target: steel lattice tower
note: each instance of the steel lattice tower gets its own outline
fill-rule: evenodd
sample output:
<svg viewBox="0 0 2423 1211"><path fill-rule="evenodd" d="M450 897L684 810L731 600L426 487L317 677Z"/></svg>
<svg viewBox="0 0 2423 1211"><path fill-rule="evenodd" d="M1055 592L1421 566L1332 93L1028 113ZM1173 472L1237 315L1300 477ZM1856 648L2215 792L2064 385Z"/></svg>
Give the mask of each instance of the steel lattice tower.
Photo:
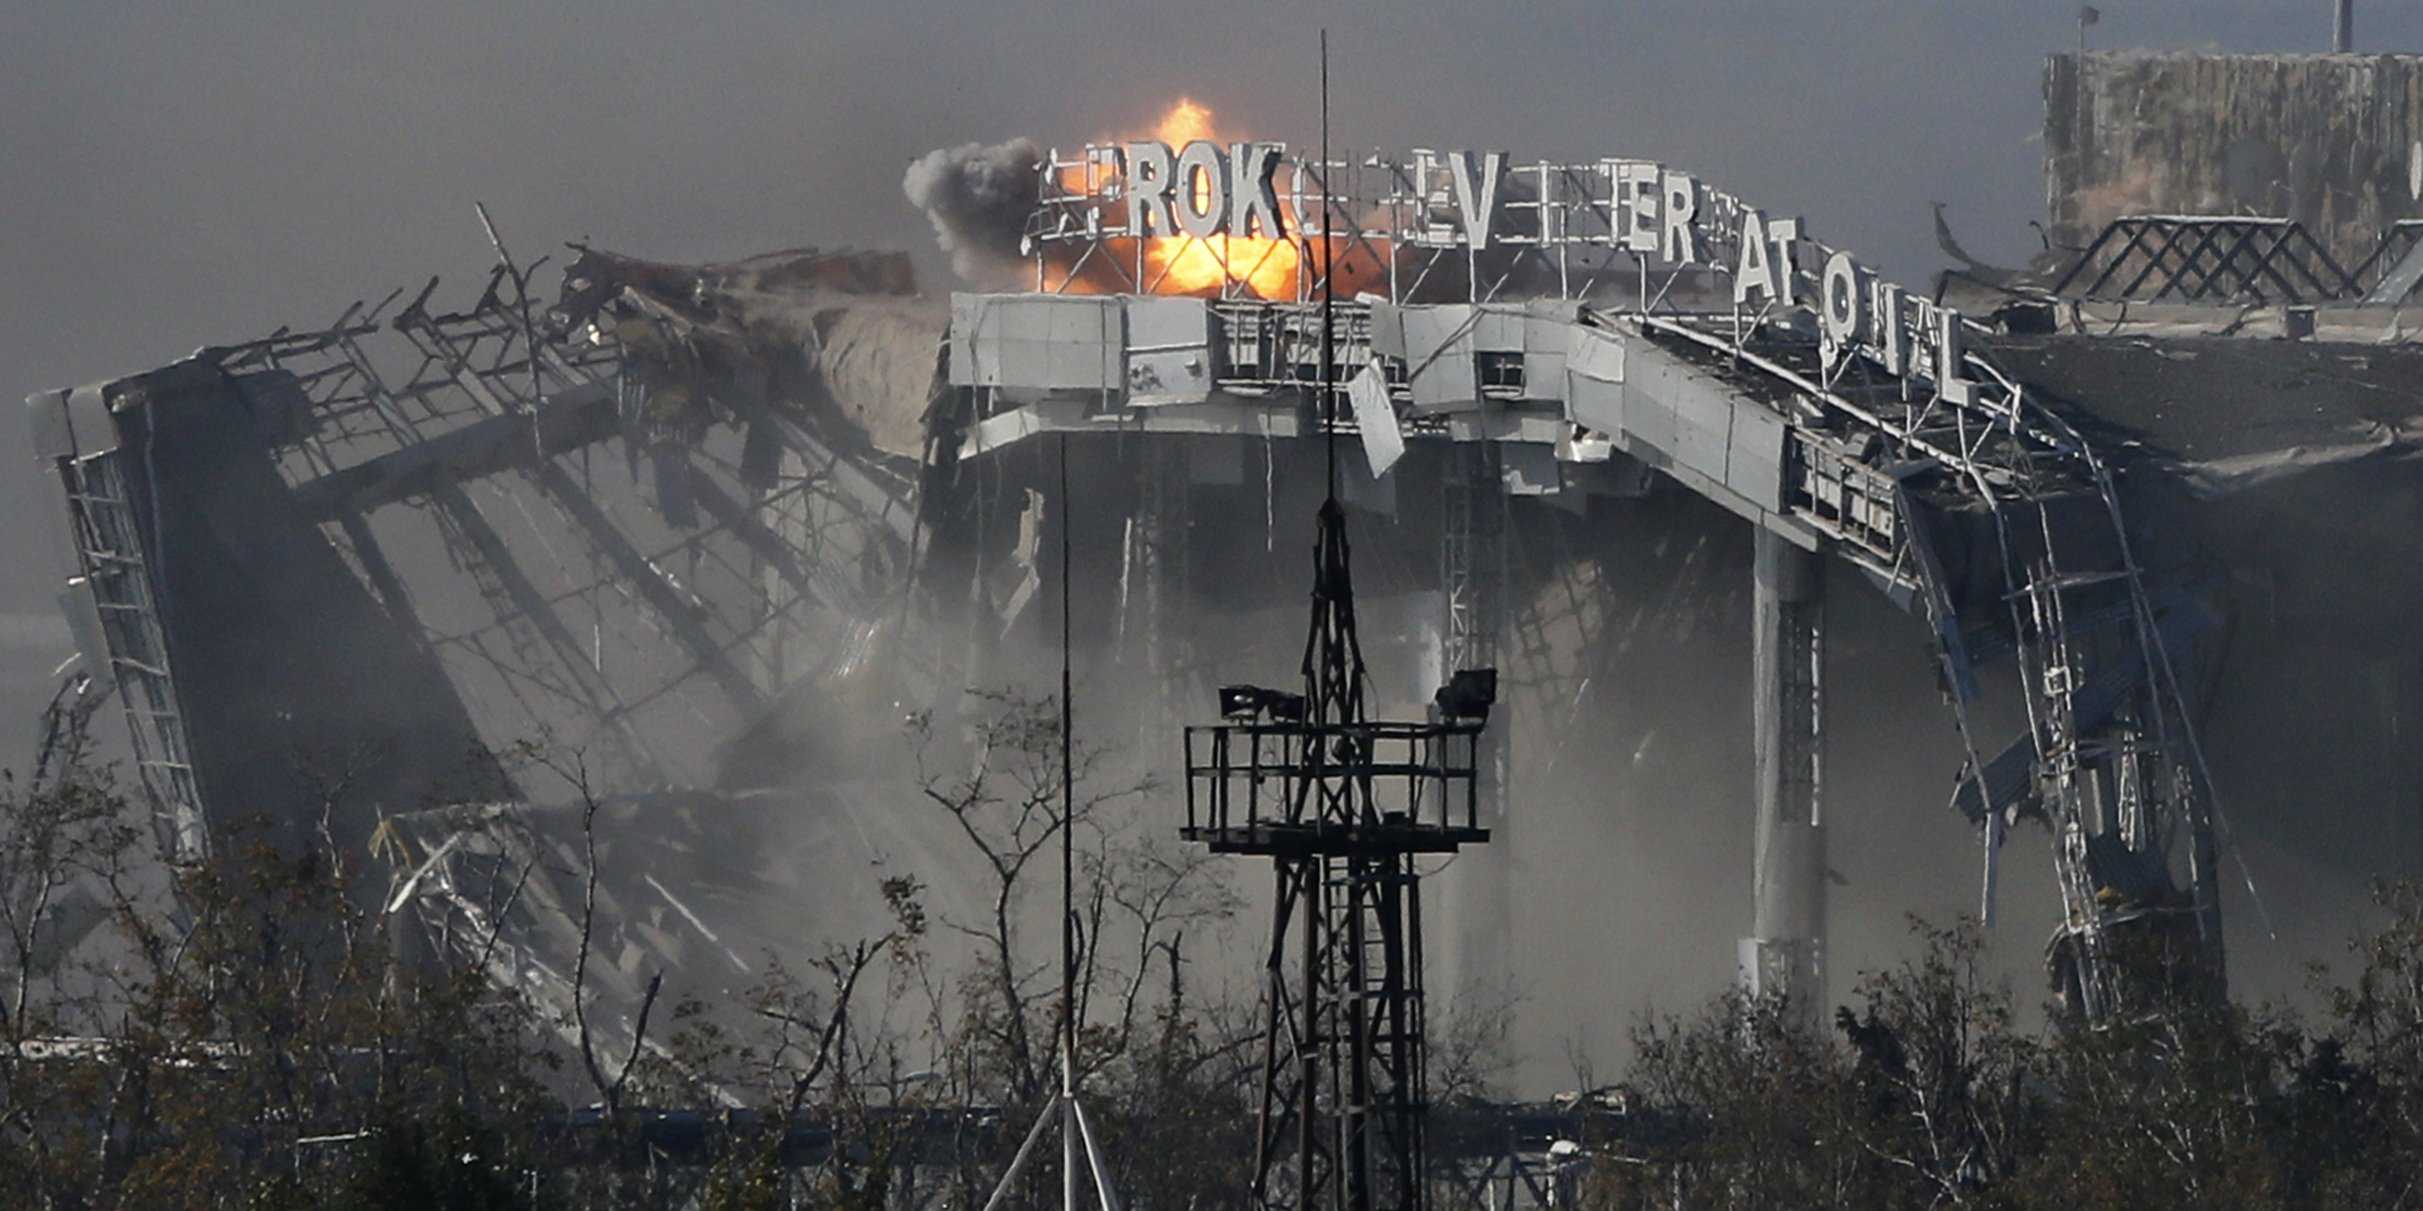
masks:
<svg viewBox="0 0 2423 1211"><path fill-rule="evenodd" d="M1185 729L1188 819L1181 835L1222 852L1267 856L1275 865L1274 914L1267 955L1263 1079L1252 1197L1263 1208L1359 1210L1426 1207L1427 1069L1417 857L1488 840L1480 824L1476 748L1495 696L1495 669L1458 671L1437 693L1428 719L1418 722L1372 721L1367 715L1344 510L1338 499L1338 384L1330 201L1324 185L1321 243L1321 356L1316 398L1326 421L1328 494L1317 516L1312 612L1301 668L1301 695L1236 684L1219 691L1225 724ZM1327 35L1322 31L1322 164L1328 165Z"/></svg>
<svg viewBox="0 0 2423 1211"><path fill-rule="evenodd" d="M1489 837L1479 825L1475 749L1494 690L1494 674L1461 675L1442 691L1429 719L1417 723L1368 719L1343 509L1332 498L1319 512L1312 616L1303 659L1301 696L1239 685L1222 690L1226 724L1188 728L1188 824L1181 835L1223 852L1268 856L1276 867L1275 910L1267 955L1266 1046L1253 1198L1265 1207L1416 1208L1424 1206L1426 1087L1421 925L1415 855L1450 852Z"/></svg>

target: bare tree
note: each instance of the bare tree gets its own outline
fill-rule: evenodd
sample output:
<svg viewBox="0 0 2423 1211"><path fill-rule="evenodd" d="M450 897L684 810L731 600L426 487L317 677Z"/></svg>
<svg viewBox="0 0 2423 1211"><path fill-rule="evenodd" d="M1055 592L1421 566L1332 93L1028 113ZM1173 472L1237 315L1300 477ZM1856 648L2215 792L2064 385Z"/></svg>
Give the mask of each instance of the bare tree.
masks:
<svg viewBox="0 0 2423 1211"><path fill-rule="evenodd" d="M1057 983L1053 960L1029 954L1022 946L1024 917L1035 876L1065 827L1087 834L1090 848L1099 846L1105 806L1147 795L1155 785L1149 774L1124 778L1108 791L1100 788L1110 764L1101 748L1081 743L1072 747L1073 778L1081 793L1067 812L1062 809L1060 747L1056 716L1049 702L1004 690L974 694L983 708L973 723L973 755L963 771L945 772L934 769L936 746L923 716L912 721L921 795L950 819L984 873L985 916L974 922L944 916L939 923L977 946L979 971L968 988L972 1012L965 1023L980 1046L970 1057L983 1071L970 1073L980 1082L997 1080L1015 1101L1032 1102L1048 1087L1052 1056L1036 1039L1051 1036L1053 1023L1037 1005ZM1098 902L1109 896L1098 863L1087 886L1075 890L1076 911L1100 921ZM1099 972L1088 935L1077 970Z"/></svg>
<svg viewBox="0 0 2423 1211"><path fill-rule="evenodd" d="M583 854L582 892L574 969L571 981L571 1009L578 1057L609 1119L619 1114L633 1073L648 1043L647 1034L652 1013L663 988L662 970L651 973L635 1014L627 1051L610 1076L598 1056L598 1043L589 1018L589 968L594 951L599 879L597 821L601 803L593 784L584 749L529 745L520 750L534 763L554 773L573 789L578 798Z"/></svg>

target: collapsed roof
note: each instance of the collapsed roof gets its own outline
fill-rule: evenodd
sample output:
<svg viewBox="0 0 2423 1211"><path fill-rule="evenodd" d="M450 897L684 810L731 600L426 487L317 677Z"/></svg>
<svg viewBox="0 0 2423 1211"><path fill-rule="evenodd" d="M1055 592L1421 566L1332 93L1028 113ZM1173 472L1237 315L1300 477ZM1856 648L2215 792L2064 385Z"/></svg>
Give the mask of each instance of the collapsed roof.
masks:
<svg viewBox="0 0 2423 1211"><path fill-rule="evenodd" d="M690 266L656 262L578 246L579 254L566 270L563 291L549 318L559 331L602 325L624 352L625 371L643 376L653 388L649 423L698 430L717 419L729 419L737 397L780 402L786 407L824 411L877 452L907 460L924 457L925 412L936 391L948 310L941 302L920 296L904 253L840 253L809 249L786 250L724 263Z"/></svg>

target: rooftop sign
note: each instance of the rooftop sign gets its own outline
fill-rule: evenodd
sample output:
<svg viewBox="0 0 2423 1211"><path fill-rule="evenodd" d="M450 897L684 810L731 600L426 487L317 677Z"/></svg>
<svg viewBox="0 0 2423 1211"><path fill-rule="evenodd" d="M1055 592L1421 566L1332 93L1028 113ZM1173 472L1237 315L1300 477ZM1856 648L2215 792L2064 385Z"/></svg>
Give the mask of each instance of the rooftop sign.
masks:
<svg viewBox="0 0 2423 1211"><path fill-rule="evenodd" d="M1116 241L1201 241L1227 250L1233 240L1310 245L1323 237L1323 176L1329 177L1335 239L1402 258L1465 253L1475 262L1592 250L1637 258L1643 269L1707 266L1730 278L1733 304L1755 320L1779 308L1805 312L1822 334L1829 368L1856 354L1890 373L1933 380L1949 402L1967 403L1973 385L1963 376L1962 317L1871 272L1853 257L1807 236L1798 217L1776 216L1657 161L1609 158L1579 163L1512 165L1504 152L1413 150L1408 157L1323 165L1288 153L1284 143L1195 140L1176 146L1155 139L1089 146L1080 160L1045 164L1041 209L1029 229L1029 247L1041 257L1051 245Z"/></svg>

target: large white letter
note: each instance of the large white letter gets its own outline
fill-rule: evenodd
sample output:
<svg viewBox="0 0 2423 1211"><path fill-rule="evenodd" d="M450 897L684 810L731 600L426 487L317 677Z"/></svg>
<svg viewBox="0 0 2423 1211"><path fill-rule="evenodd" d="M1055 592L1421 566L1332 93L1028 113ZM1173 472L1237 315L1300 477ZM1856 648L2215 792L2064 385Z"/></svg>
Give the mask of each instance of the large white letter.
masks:
<svg viewBox="0 0 2423 1211"><path fill-rule="evenodd" d="M1229 206L1229 179L1227 158L1217 145L1205 140L1196 140L1187 144L1178 157L1174 179L1178 194L1176 207L1179 227L1188 234L1201 239L1208 239L1218 233L1226 223Z"/></svg>
<svg viewBox="0 0 2423 1211"><path fill-rule="evenodd" d="M1156 141L1129 142L1126 149L1127 170L1125 187L1127 206L1127 227L1130 235L1140 237L1152 234L1147 225L1148 216L1157 224L1161 234L1174 234L1177 228L1171 202L1171 192L1174 186L1174 156L1167 144Z"/></svg>
<svg viewBox="0 0 2423 1211"><path fill-rule="evenodd" d="M1498 199L1498 189L1503 167L1504 153L1488 152L1482 157L1477 180L1473 152L1459 151L1448 154L1458 206L1463 220L1467 245L1476 250L1486 249L1489 245Z"/></svg>
<svg viewBox="0 0 2423 1211"><path fill-rule="evenodd" d="M1825 359L1829 365L1838 363L1859 335L1863 299L1858 268L1847 252L1836 251L1827 261L1823 273L1819 306L1826 348Z"/></svg>
<svg viewBox="0 0 2423 1211"><path fill-rule="evenodd" d="M1871 343L1878 349L1885 372L1897 376L1906 375L1909 364L1908 354L1909 344L1904 293L1900 287L1879 277L1872 283L1870 305Z"/></svg>
<svg viewBox="0 0 2423 1211"><path fill-rule="evenodd" d="M1796 262L1794 246L1799 237L1801 222L1798 218L1768 220L1766 224L1768 239L1773 243L1772 272L1778 302L1788 306L1796 303Z"/></svg>
<svg viewBox="0 0 2423 1211"><path fill-rule="evenodd" d="M1967 404L1973 401L1975 384L1965 377L1965 330L1961 314L1956 309L1936 308L1936 317L1938 322L1936 384L1939 395L1950 404Z"/></svg>
<svg viewBox="0 0 2423 1211"><path fill-rule="evenodd" d="M1655 256L1660 250L1660 168L1654 163L1626 162L1619 167L1619 199L1622 210L1620 245L1625 251Z"/></svg>
<svg viewBox="0 0 2423 1211"><path fill-rule="evenodd" d="M1287 235L1275 189L1274 177L1280 162L1281 146L1273 143L1238 143L1231 150L1233 181L1230 193L1231 208L1228 230L1232 236L1247 237L1256 235L1255 224L1259 219L1261 238L1279 239Z"/></svg>
<svg viewBox="0 0 2423 1211"><path fill-rule="evenodd" d="M1663 233L1660 255L1670 264L1688 264L1698 261L1698 247L1693 225L1697 216L1699 201L1698 183L1690 174L1668 171L1663 178L1664 197L1661 217Z"/></svg>
<svg viewBox="0 0 2423 1211"><path fill-rule="evenodd" d="M1754 208L1742 209L1738 238L1739 254L1733 286L1736 305L1747 305L1753 293L1763 293L1770 299L1778 298L1778 293L1772 278L1767 226L1762 212Z"/></svg>

